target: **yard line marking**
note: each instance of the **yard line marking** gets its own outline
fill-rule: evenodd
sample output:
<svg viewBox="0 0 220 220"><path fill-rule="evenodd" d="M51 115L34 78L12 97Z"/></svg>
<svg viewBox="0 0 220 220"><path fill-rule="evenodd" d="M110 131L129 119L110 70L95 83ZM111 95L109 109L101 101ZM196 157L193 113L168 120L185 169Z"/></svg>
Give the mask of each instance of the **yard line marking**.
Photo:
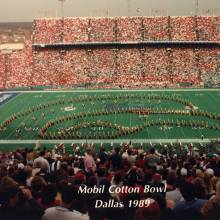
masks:
<svg viewBox="0 0 220 220"><path fill-rule="evenodd" d="M80 139L82 140L74 139L67 140L63 139L65 140L0 140L0 144L35 144L39 142L42 144L51 144L62 143L66 144L77 143L75 144L82 143L95 143L93 144L100 143L114 143L112 144L128 143L130 140L130 139L107 139L109 140L103 139L98 139L100 140L94 139ZM219 142L220 140L220 139L216 138L215 140L214 138L212 139L166 139L131 139L131 141L133 143L139 143L148 144L153 143L157 144L162 143L180 143L178 142L185 143L204 143Z"/></svg>
<svg viewBox="0 0 220 220"><path fill-rule="evenodd" d="M98 90L99 89L94 89L88 90L90 89L82 90L78 89L80 90L75 89L71 90L42 90L34 91L30 90L26 91L2 91L2 93L40 93L74 93L72 92L79 93L88 93L88 92L92 93L115 92L129 92L127 91L133 92L131 91L138 92L148 91L153 92L151 91L160 92L165 91L172 92L179 91L183 92L200 91L218 91L219 93L220 89L218 88L210 88L212 89L204 88L199 88L195 89L191 88L190 89L184 88L186 89L109 89L111 90L106 89L102 89Z"/></svg>

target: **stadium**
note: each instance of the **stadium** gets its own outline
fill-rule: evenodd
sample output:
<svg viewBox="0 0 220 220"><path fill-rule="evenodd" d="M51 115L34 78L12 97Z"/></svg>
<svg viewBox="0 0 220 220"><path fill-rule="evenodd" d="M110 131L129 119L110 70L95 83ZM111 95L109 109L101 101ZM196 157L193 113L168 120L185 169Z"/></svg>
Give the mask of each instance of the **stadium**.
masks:
<svg viewBox="0 0 220 220"><path fill-rule="evenodd" d="M10 53L1 54L1 73L1 88L6 91L2 92L1 115L1 139L13 143L19 140L22 145L28 140L34 143L39 139L48 142L54 140L85 142L110 143L116 139L119 144L126 140L132 140L137 143L175 143L179 142L208 143L219 138L219 111L218 107L220 62L219 25L220 17L207 16L163 17L117 17L36 19L33 24L33 33L32 42L27 42L23 50ZM20 110L13 113L14 106L21 106ZM64 119L52 127L50 124L60 120ZM18 91L10 94L10 90ZM83 117L77 119L81 113ZM27 129L33 132L26 133ZM41 106L40 110L37 106Z"/></svg>
<svg viewBox="0 0 220 220"><path fill-rule="evenodd" d="M0 219L6 220L47 220L58 219L106 220L219 220L220 188L220 16L170 16L125 16L38 18L33 21L31 40L26 40L23 47L0 48Z"/></svg>

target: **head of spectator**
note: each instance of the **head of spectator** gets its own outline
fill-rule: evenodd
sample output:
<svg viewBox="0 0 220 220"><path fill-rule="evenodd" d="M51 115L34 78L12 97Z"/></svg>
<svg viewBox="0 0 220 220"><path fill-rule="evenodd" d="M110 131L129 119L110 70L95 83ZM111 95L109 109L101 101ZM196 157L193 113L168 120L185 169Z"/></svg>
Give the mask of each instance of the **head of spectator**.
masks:
<svg viewBox="0 0 220 220"><path fill-rule="evenodd" d="M168 173L166 180L167 178L167 187L169 191L174 190L176 187L176 176L175 172L169 172L169 175Z"/></svg>
<svg viewBox="0 0 220 220"><path fill-rule="evenodd" d="M220 179L216 184L216 197L217 195L220 199Z"/></svg>
<svg viewBox="0 0 220 220"><path fill-rule="evenodd" d="M20 185L21 185L25 186L26 184L27 174L25 170L23 169L19 169L15 172L14 176L14 180Z"/></svg>
<svg viewBox="0 0 220 220"><path fill-rule="evenodd" d="M90 176L87 181L86 184L88 187L93 187L97 185L97 180L96 176Z"/></svg>
<svg viewBox="0 0 220 220"><path fill-rule="evenodd" d="M203 179L198 177L194 180L194 189L195 197L201 199L205 199L207 194L206 187Z"/></svg>
<svg viewBox="0 0 220 220"><path fill-rule="evenodd" d="M183 168L181 168L180 173L181 176L186 177L187 177L188 173L187 169Z"/></svg>
<svg viewBox="0 0 220 220"><path fill-rule="evenodd" d="M120 153L120 148L119 147L115 147L115 153L118 154Z"/></svg>
<svg viewBox="0 0 220 220"><path fill-rule="evenodd" d="M152 178L152 182L155 184L157 184L161 183L162 179L162 177L159 173L155 173Z"/></svg>
<svg viewBox="0 0 220 220"><path fill-rule="evenodd" d="M120 171L116 171L114 174L113 178L113 182L115 185L119 185L122 181L122 172Z"/></svg>
<svg viewBox="0 0 220 220"><path fill-rule="evenodd" d="M193 184L188 182L183 183L180 187L180 191L185 201L191 201L195 199L195 189Z"/></svg>
<svg viewBox="0 0 220 220"><path fill-rule="evenodd" d="M80 185L84 183L86 179L85 174L84 176L83 172L79 172L75 174L74 178L74 182L76 185Z"/></svg>
<svg viewBox="0 0 220 220"><path fill-rule="evenodd" d="M109 189L111 185L109 180L107 178L103 178L100 182L100 186L104 186L104 192L105 196L108 196L109 194Z"/></svg>
<svg viewBox="0 0 220 220"><path fill-rule="evenodd" d="M2 205L5 206L16 207L19 203L19 199L20 195L19 197L20 190L18 185L14 184L10 185L4 187L0 187L0 192L1 196L0 200Z"/></svg>
<svg viewBox="0 0 220 220"><path fill-rule="evenodd" d="M31 187L33 194L34 197L36 198L40 198L42 195L42 193L44 189L47 185L47 182L40 176L36 176L32 179L31 183Z"/></svg>
<svg viewBox="0 0 220 220"><path fill-rule="evenodd" d="M135 220L159 220L160 218L160 209L158 204L155 200L151 199L149 201L150 203L148 207L145 207L137 209L135 216Z"/></svg>
<svg viewBox="0 0 220 220"><path fill-rule="evenodd" d="M153 147L151 147L149 152L151 153L149 154L155 154L155 148Z"/></svg>
<svg viewBox="0 0 220 220"><path fill-rule="evenodd" d="M73 203L76 198L77 194L77 192L75 188L71 183L67 183L65 186L63 186L61 193L61 205L66 208L68 209L72 208Z"/></svg>
<svg viewBox="0 0 220 220"><path fill-rule="evenodd" d="M87 155L88 155L92 156L93 152L91 148L89 146L86 151Z"/></svg>
<svg viewBox="0 0 220 220"><path fill-rule="evenodd" d="M45 186L42 191L42 205L46 208L47 208L54 205L55 199L57 195L57 191L56 186L52 184L49 184Z"/></svg>

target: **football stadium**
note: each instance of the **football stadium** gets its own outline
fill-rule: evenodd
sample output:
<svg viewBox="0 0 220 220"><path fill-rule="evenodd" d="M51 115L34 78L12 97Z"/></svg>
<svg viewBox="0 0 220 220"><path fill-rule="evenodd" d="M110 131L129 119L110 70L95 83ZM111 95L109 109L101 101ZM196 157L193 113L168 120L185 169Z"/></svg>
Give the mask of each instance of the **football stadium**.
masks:
<svg viewBox="0 0 220 220"><path fill-rule="evenodd" d="M186 15L169 15L168 11L160 15L144 15L139 7L135 16L130 14L131 7L134 2L127 0L128 11L126 15L109 16L108 9L105 16L64 16L64 4L74 5L70 1L60 0L61 16L50 17L46 16L33 19L30 39L26 39L27 32L20 27L13 33L9 26L4 30L0 24L0 220L178 220L220 220L220 208L220 10L216 8L212 14L205 15L199 11L199 0L195 0L195 13L190 12ZM5 44L7 37L13 40L14 44ZM19 39L23 39L23 43L17 43Z"/></svg>
<svg viewBox="0 0 220 220"><path fill-rule="evenodd" d="M36 139L44 143L56 143L61 140L67 143L75 142L106 143L123 143L123 140L139 143L203 143L218 142L219 134L219 107L218 102L219 93L218 88L220 81L220 56L219 31L220 17L216 16L154 17L104 17L72 18L54 18L36 19L33 23L33 33L32 42L26 42L24 50L1 54L1 88L6 91L2 94L0 136L3 144L18 143L36 143ZM19 110L14 106L20 106Z"/></svg>

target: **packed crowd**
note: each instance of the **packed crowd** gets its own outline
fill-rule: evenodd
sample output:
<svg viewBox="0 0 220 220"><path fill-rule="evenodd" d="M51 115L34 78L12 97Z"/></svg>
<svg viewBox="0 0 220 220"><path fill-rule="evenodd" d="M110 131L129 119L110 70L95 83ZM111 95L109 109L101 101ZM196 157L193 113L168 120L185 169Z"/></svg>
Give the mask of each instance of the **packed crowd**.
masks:
<svg viewBox="0 0 220 220"><path fill-rule="evenodd" d="M131 88L140 87L168 87L177 86L182 83L189 83L193 86L198 86L202 83L215 79L216 83L220 81L220 52L218 48L202 49L172 48L116 49L112 48L92 49L73 49L61 50L47 49L35 50L32 58L32 51L27 48L23 51L17 51L10 54L4 54L0 55L0 75L1 81L0 88L8 88L38 86L71 86L90 83L91 86L99 86L103 88L109 87L127 87Z"/></svg>
<svg viewBox="0 0 220 220"><path fill-rule="evenodd" d="M115 32L116 31L115 20L112 18L93 18L95 19L91 19L90 26L90 41L93 42L112 42L116 41ZM123 29L122 27L121 29Z"/></svg>
<svg viewBox="0 0 220 220"><path fill-rule="evenodd" d="M144 54L144 64L145 62L144 69L144 82L147 87L147 83L148 84L153 87L164 87L172 85L171 77L172 78L170 71L169 73L169 66L170 58L168 55L168 51L164 48L161 49L157 48L158 49L147 48Z"/></svg>
<svg viewBox="0 0 220 220"><path fill-rule="evenodd" d="M197 21L198 23L198 31L199 39L201 40L208 41L206 40L213 41L220 41L220 16L216 17L212 16L214 17L198 17Z"/></svg>
<svg viewBox="0 0 220 220"><path fill-rule="evenodd" d="M38 86L43 85L41 86L54 85L59 85L60 82L61 84L61 74L62 74L61 70L62 66L62 62L60 54L60 51L56 50L46 51L48 50L42 50L44 51L35 52L33 55L33 69L34 73L33 78L33 85Z"/></svg>
<svg viewBox="0 0 220 220"><path fill-rule="evenodd" d="M62 42L63 22L61 19L41 19L37 21L34 21L34 36L33 34L34 40L36 42L55 43Z"/></svg>
<svg viewBox="0 0 220 220"><path fill-rule="evenodd" d="M173 74L172 76L174 83L185 82L194 83L192 84L199 85L200 81L198 71L198 67L196 58L196 54L194 50L192 49L181 49L183 48L178 49L174 48L176 49L173 49L173 63L172 68Z"/></svg>
<svg viewBox="0 0 220 220"><path fill-rule="evenodd" d="M144 37L144 41L168 41L169 39L169 21L168 17L143 17L143 27L142 25Z"/></svg>
<svg viewBox="0 0 220 220"><path fill-rule="evenodd" d="M196 25L195 18L193 17L173 17L171 20L171 39L175 41L182 41L180 40L189 41L195 41L197 40L196 29ZM210 38L206 39L209 40L209 39Z"/></svg>
<svg viewBox="0 0 220 220"><path fill-rule="evenodd" d="M30 42L26 42L26 44L23 50L16 51L11 54L7 54L7 62L6 81L6 88L22 87L26 87L30 86L30 84L32 76L32 59L31 44Z"/></svg>
<svg viewBox="0 0 220 220"><path fill-rule="evenodd" d="M88 18L82 18L46 19L37 19L34 23L34 43L41 44L64 43L89 42L112 42L117 41L121 42L132 41L170 41L168 40L177 41L193 41L197 40L208 41L220 41L220 17L209 16L197 17L190 16L186 17L183 16L179 17L171 17L165 16L163 17L116 17Z"/></svg>
<svg viewBox="0 0 220 220"><path fill-rule="evenodd" d="M191 144L187 145L179 144L177 151L167 145L161 146L159 153L152 144L149 150L144 150L142 144L138 147L134 147L129 143L116 147L112 146L108 151L102 143L96 151L93 145L79 145L73 144L68 152L63 144L57 145L52 151L45 148L27 149L19 149L13 152L5 153L0 153L0 215L2 220L24 220L28 219L56 220L60 219L67 220L73 219L80 220L120 220L203 220L215 220L219 218L220 214L220 152L207 153L204 148L198 149Z"/></svg>
<svg viewBox="0 0 220 220"><path fill-rule="evenodd" d="M37 77L37 76L46 78L43 85L47 85L84 84L88 82L95 85L101 83L105 86L110 84L114 87L149 87L153 86L160 87L165 87L176 86L181 83L189 83L194 86L199 86L201 82L205 82L207 78L214 76L219 76L220 67L219 66L219 49L198 49L200 50L184 48L154 48L136 49L138 48L127 49L101 48L103 49L81 49L63 50L63 52L56 50L50 50L37 52L34 58L35 62L35 73L38 73L35 78L36 82L42 83L43 79ZM202 78L200 78L200 72Z"/></svg>
<svg viewBox="0 0 220 220"><path fill-rule="evenodd" d="M63 22L63 41L68 43L69 42L88 42L88 31L89 33L88 26L88 19L84 18L65 18ZM34 41L37 42L39 41Z"/></svg>
<svg viewBox="0 0 220 220"><path fill-rule="evenodd" d="M205 50L200 50L200 60L201 60L199 68L200 68L202 77L205 82L206 80L204 79L208 78L212 78L212 76L218 76L220 72L220 50L216 49L203 49Z"/></svg>
<svg viewBox="0 0 220 220"><path fill-rule="evenodd" d="M121 18L117 18L117 29L116 34L119 42L134 41L141 41L142 39L142 37L141 33L142 29L141 22L142 22L141 17L119 17Z"/></svg>
<svg viewBox="0 0 220 220"><path fill-rule="evenodd" d="M2 88L6 85L4 85L5 77L5 56L2 54L0 54L0 88Z"/></svg>
<svg viewBox="0 0 220 220"><path fill-rule="evenodd" d="M18 50L10 52L12 53L7 53L1 54L1 51L0 54L0 88L7 88L22 87L26 87L31 86L32 70L32 51L31 42L27 41L25 45L23 50Z"/></svg>
<svg viewBox="0 0 220 220"><path fill-rule="evenodd" d="M41 86L51 86L55 87L64 86L76 86L87 85L94 88L122 87L131 88L158 87L177 87L187 83L192 86L199 86L211 82L216 85L220 83L220 52L218 47L204 48L198 47L194 49L179 47L167 48L169 47L119 48L115 47L85 48L51 48L43 47L37 48L32 46L31 42L27 42L23 51L16 51L6 54L0 54L0 84L0 88L30 87ZM156 41L160 40L173 41L219 40L219 17L126 17L104 18L76 18L54 19L39 19L34 21L33 42L42 44L47 43L52 44L56 43L103 42L147 41L151 40Z"/></svg>

